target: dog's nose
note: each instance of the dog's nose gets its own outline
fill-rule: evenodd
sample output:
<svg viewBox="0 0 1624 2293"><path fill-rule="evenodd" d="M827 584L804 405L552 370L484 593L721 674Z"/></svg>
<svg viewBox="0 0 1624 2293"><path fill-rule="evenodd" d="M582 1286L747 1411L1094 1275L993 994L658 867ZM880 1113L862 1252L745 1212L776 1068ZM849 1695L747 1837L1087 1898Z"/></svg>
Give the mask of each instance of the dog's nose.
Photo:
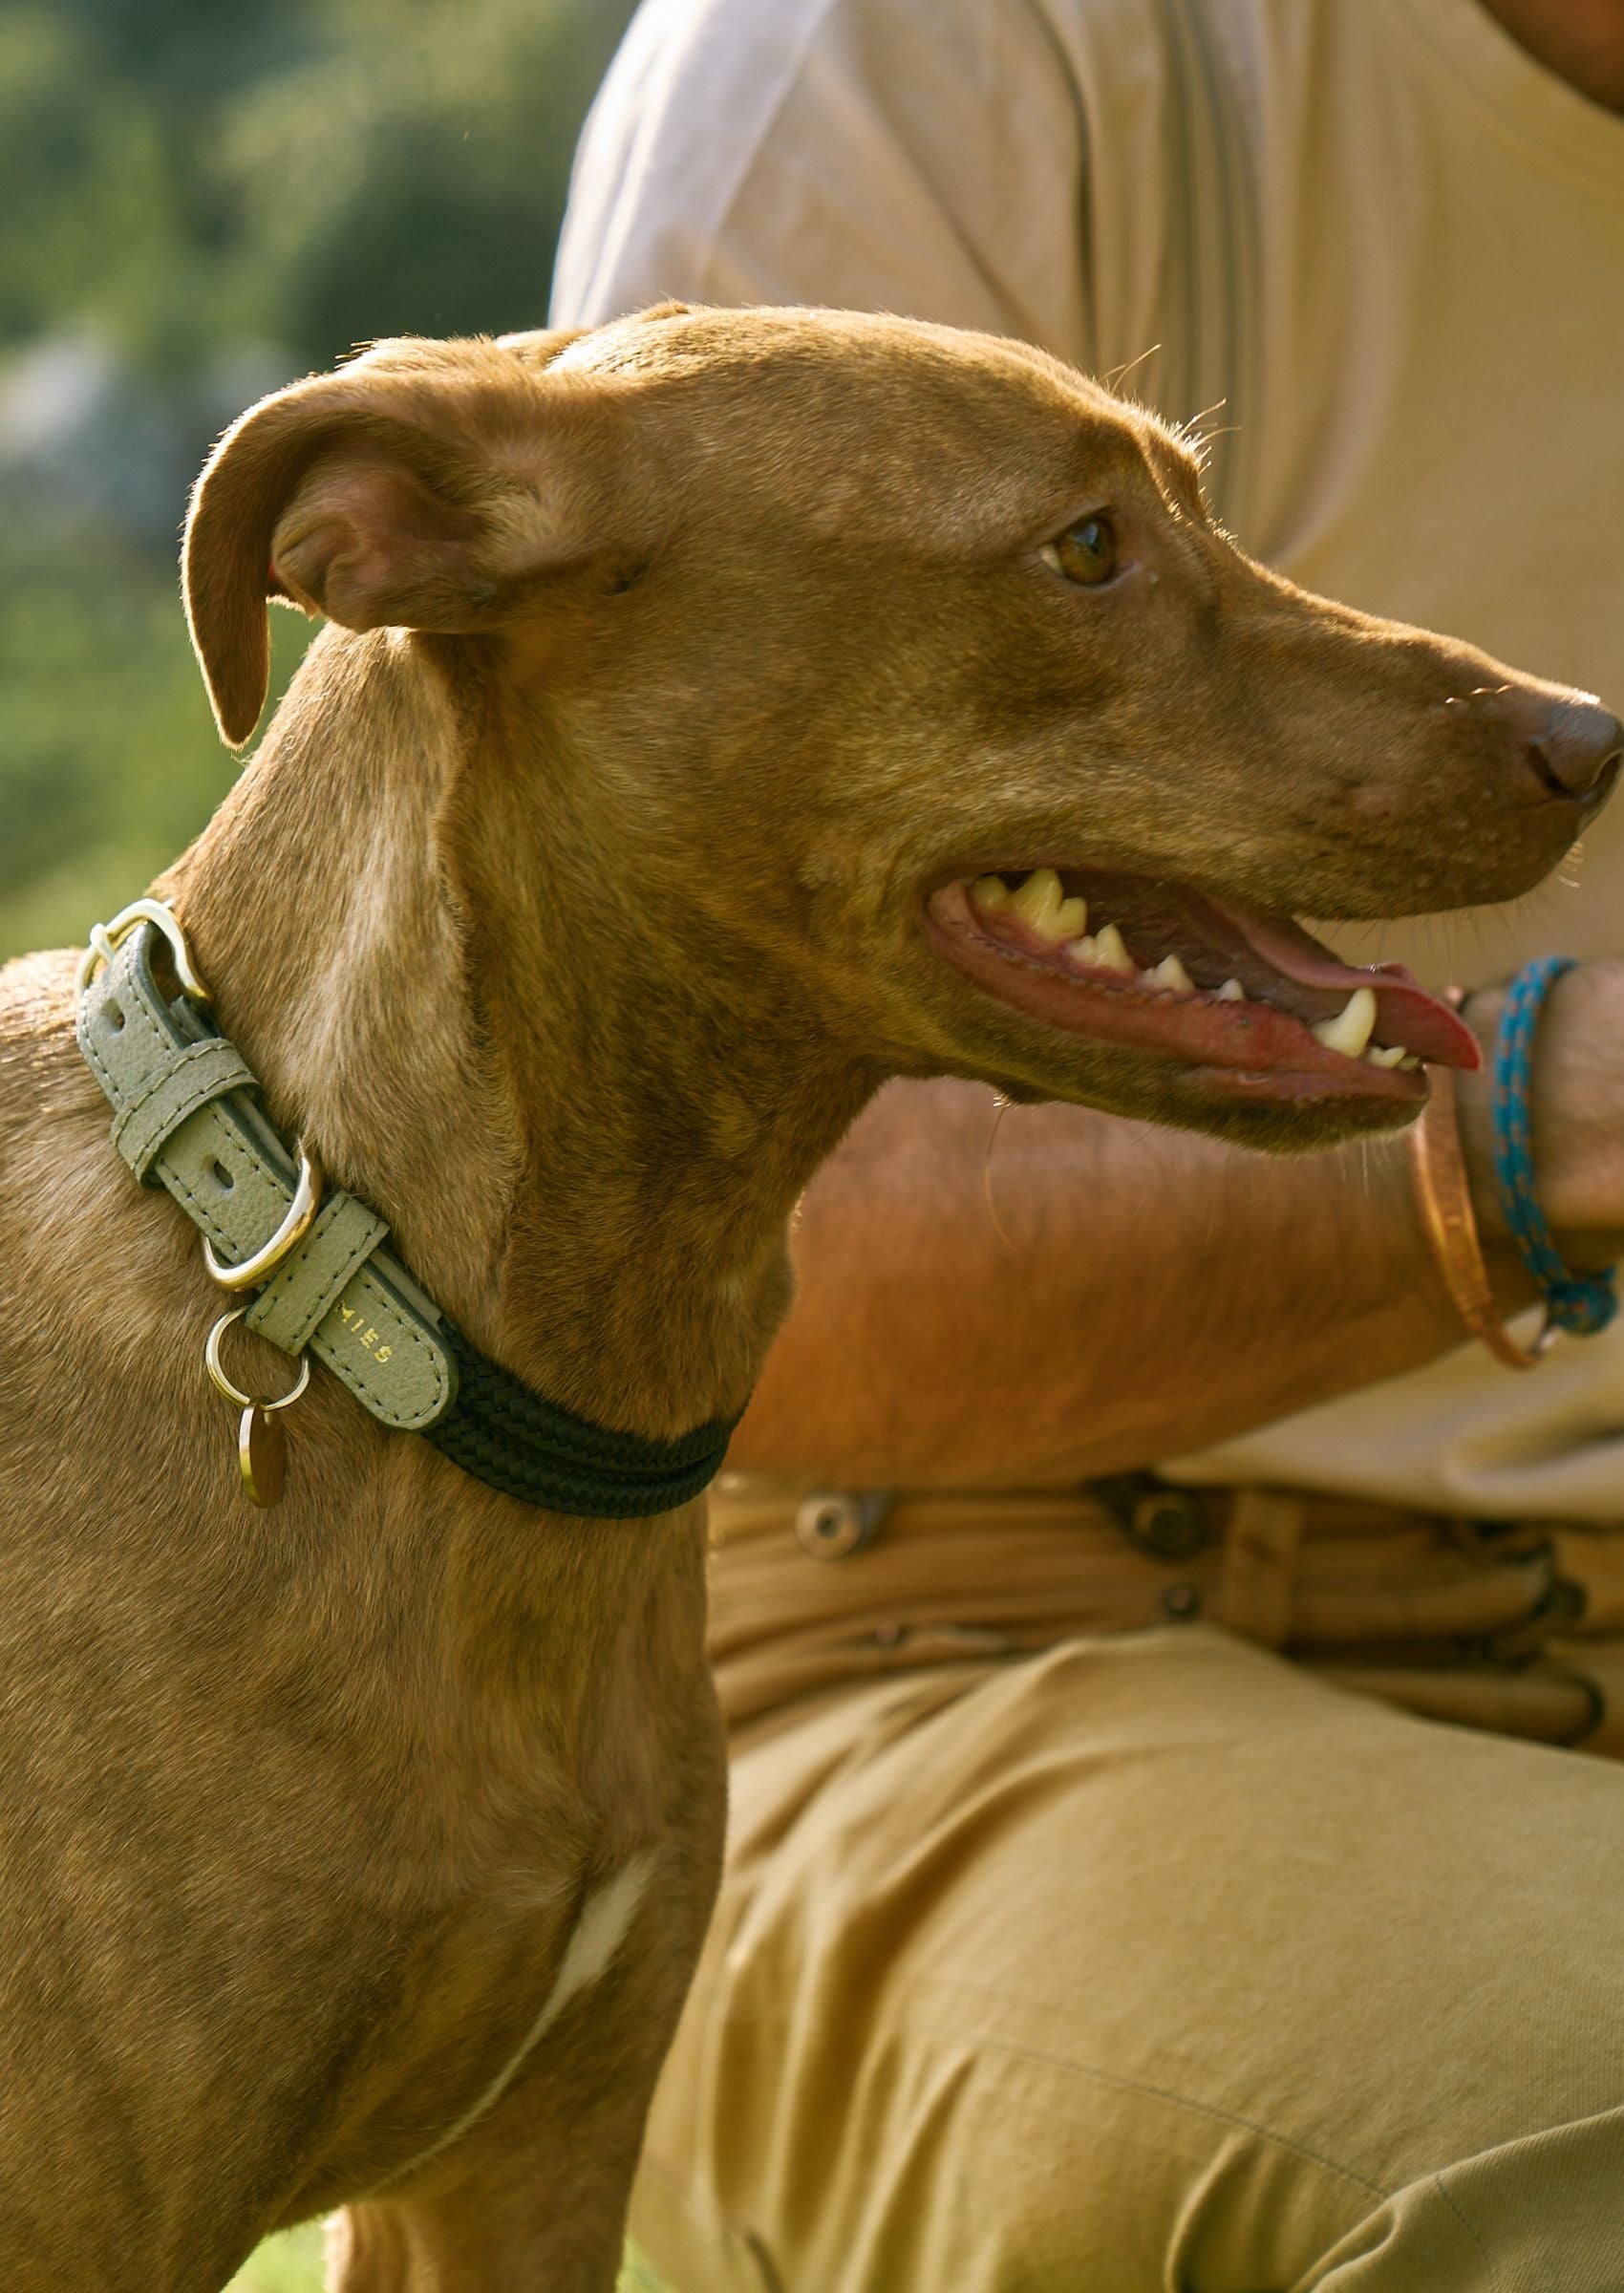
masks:
<svg viewBox="0 0 1624 2293"><path fill-rule="evenodd" d="M1624 727L1616 717L1596 702L1573 696L1539 704L1528 728L1528 754L1536 776L1551 794L1565 797L1590 808L1599 805L1612 791L1624 762Z"/></svg>

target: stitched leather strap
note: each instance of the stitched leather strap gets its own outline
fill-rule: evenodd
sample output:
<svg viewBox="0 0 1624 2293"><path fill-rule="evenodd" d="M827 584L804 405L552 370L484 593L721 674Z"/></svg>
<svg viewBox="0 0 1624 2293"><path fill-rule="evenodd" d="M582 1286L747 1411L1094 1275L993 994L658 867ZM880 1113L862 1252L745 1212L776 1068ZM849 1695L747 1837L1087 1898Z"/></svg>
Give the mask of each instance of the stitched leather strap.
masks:
<svg viewBox="0 0 1624 2293"><path fill-rule="evenodd" d="M386 1222L358 1198L338 1191L327 1198L310 1232L273 1275L246 1317L247 1326L288 1354L298 1354L309 1345L331 1311L340 1304L355 1273L377 1250L389 1232Z"/></svg>
<svg viewBox="0 0 1624 2293"><path fill-rule="evenodd" d="M162 1185L227 1261L241 1262L261 1247L281 1224L292 1200L296 1173L284 1143L256 1104L254 1079L240 1056L186 997L166 1001L151 969L158 934L144 924L120 942L113 962L91 983L81 1004L77 1033L82 1053L114 1109L113 1138L144 1183ZM396 1429L425 1431L448 1415L457 1396L457 1374L438 1314L383 1245L388 1226L366 1206L341 1191L330 1195L310 1233L282 1265L248 1315L250 1325L290 1354L309 1346L381 1422Z"/></svg>
<svg viewBox="0 0 1624 2293"><path fill-rule="evenodd" d="M233 1089L252 1086L253 1076L232 1044L221 1038L160 1049L146 1081L117 1112L112 1130L113 1142L138 1177L148 1184L154 1161L172 1133L201 1106Z"/></svg>

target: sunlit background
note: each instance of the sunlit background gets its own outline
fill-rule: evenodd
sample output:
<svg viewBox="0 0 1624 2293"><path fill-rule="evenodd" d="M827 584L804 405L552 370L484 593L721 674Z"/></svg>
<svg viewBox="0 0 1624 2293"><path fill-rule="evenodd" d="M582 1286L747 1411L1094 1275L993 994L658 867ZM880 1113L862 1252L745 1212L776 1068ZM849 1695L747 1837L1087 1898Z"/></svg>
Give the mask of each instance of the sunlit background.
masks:
<svg viewBox="0 0 1624 2293"><path fill-rule="evenodd" d="M186 491L214 436L251 399L381 333L501 331L543 323L575 132L630 10L630 0L11 0L0 13L0 958L32 947L82 942L89 923L127 903L203 823L236 768L216 739L185 638L175 578ZM237 2282L239 2293L312 2293L322 2279L314 2227L265 2246ZM289 673L308 632L294 615L275 614L279 673Z"/></svg>
<svg viewBox="0 0 1624 2293"><path fill-rule="evenodd" d="M175 555L187 489L219 429L256 396L381 333L496 331L543 323L573 139L631 0L7 0L0 29L0 952L82 941L89 923L125 904L196 830L225 789L234 765L214 736L178 607ZM293 666L306 626L274 614L282 674Z"/></svg>

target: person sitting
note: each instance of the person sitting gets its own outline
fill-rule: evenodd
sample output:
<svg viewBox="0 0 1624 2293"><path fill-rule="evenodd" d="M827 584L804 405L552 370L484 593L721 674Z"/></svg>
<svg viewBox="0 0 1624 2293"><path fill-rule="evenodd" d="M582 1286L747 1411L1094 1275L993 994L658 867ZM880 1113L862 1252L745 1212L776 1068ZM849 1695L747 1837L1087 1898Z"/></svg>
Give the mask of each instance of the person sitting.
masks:
<svg viewBox="0 0 1624 2293"><path fill-rule="evenodd" d="M655 2105L633 2222L675 2293L1401 2292L1624 2286L1624 1323L1561 1341L1524 1370L1543 1298L1496 1186L1490 1073L1405 1138L1288 1164L1057 1105L999 1110L972 1083L893 1085L809 1191L799 1234L801 1292L716 1500L714 1661L734 1747L731 1859L704 1961ZM588 324L661 298L872 307L1022 336L1204 428L1214 510L1249 549L1308 587L1470 638L1531 670L1606 691L1624 612L1624 5L1584 0L648 0L585 134L556 279L556 322ZM1464 1016L1491 1050L1514 972L1549 951L1573 955L1539 1017L1531 1082L1537 1194L1563 1258L1593 1277L1624 1249L1624 811L1613 808L1563 885L1517 909L1339 934L1345 953L1471 984ZM1446 1241L1437 1212L1450 1187L1470 1189L1482 1260Z"/></svg>

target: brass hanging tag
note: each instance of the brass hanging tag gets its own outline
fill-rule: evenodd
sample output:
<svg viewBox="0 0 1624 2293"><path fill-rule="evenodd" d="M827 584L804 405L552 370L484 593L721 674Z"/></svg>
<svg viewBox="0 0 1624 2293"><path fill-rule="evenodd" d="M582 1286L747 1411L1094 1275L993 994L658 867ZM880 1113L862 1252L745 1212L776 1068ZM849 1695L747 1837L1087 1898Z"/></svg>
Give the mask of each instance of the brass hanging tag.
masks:
<svg viewBox="0 0 1624 2293"><path fill-rule="evenodd" d="M286 1480L287 1442L280 1419L261 1404L252 1404L243 1411L239 1430L238 1458L244 1490L250 1503L267 1510L280 1502Z"/></svg>
<svg viewBox="0 0 1624 2293"><path fill-rule="evenodd" d="M283 1496L286 1481L287 1445L280 1413L300 1398L310 1382L309 1355L300 1356L300 1373L290 1391L278 1399L257 1399L238 1388L225 1374L219 1355L224 1331L249 1310L245 1305L225 1313L214 1325L205 1343L205 1365L216 1389L241 1412L238 1429L238 1461L242 1490L248 1500L264 1510L275 1506Z"/></svg>

